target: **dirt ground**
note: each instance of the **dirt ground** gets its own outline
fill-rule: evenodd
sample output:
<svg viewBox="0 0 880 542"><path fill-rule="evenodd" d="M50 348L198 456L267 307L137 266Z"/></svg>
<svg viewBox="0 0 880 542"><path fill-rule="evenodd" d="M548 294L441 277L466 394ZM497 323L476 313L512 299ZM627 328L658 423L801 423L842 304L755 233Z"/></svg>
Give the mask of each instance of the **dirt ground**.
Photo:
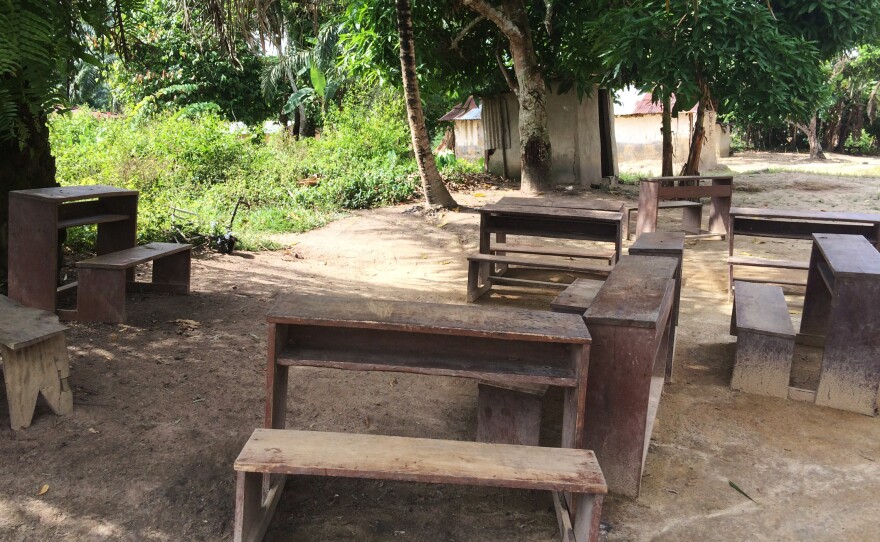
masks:
<svg viewBox="0 0 880 542"><path fill-rule="evenodd" d="M287 249L274 252L199 255L193 265L191 296L133 295L128 300L128 325L72 325L68 335L75 413L61 419L41 406L30 429L13 433L8 427L5 391L0 401L0 540L230 540L234 492L232 463L252 430L262 424L266 345L264 316L277 294L291 292L465 303L466 254L476 250L478 215L471 209L513 192L485 187L456 194L461 210L426 216L406 205L357 213L313 232L278 237ZM603 515L607 541L688 540L739 541L827 540L880 541L880 419L794 402L732 392L728 387L734 352L733 337L728 335L730 308L726 292L726 240L688 241L674 382L664 389L639 499L607 498ZM550 541L559 539L550 495L542 492L300 477L289 482L269 533L268 540ZM471 440L475 427L476 383L467 380L388 373L362 373L302 368L292 370L287 420L292 428ZM737 174L734 205L880 212L880 179L799 173ZM747 239L737 245L744 253L806 258L809 243ZM548 310L554 291L526 293L500 289L481 303ZM757 162L802 164L804 157L749 155L723 160L724 166L741 172ZM610 192L569 191L547 195L555 198L582 197L633 201L633 186ZM547 399L548 424L558 414L560 397L552 392ZM660 227L675 228L675 212L663 212ZM801 298L791 294L790 307L797 320ZM798 378L808 382L812 371L806 366ZM731 481L754 500L732 489Z"/></svg>

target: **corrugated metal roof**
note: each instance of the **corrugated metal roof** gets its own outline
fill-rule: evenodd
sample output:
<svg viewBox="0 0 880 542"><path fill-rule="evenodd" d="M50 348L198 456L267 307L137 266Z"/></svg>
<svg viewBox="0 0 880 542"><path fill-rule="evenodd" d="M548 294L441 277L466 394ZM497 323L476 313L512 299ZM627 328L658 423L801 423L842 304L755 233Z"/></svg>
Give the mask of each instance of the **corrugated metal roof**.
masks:
<svg viewBox="0 0 880 542"><path fill-rule="evenodd" d="M471 120L481 120L481 106L477 105L472 95L467 100L457 105L445 115L438 120L442 121Z"/></svg>
<svg viewBox="0 0 880 542"><path fill-rule="evenodd" d="M639 115L658 114L662 114L662 105L660 101L653 102L652 93L644 93L629 111L623 111L615 112L617 116ZM670 105L674 108L676 101L675 95L673 95L670 101ZM696 112L697 108L696 103L688 112Z"/></svg>

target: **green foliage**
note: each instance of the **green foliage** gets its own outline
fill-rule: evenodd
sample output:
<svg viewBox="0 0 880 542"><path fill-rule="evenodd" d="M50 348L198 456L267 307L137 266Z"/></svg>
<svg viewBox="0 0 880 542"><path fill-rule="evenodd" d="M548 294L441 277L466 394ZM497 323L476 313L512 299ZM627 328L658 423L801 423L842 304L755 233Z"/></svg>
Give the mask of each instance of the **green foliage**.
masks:
<svg viewBox="0 0 880 542"><path fill-rule="evenodd" d="M878 147L875 137L864 131L863 131L858 139L854 139L852 133L847 139L844 145L845 150L849 153L859 155L877 155L880 150Z"/></svg>
<svg viewBox="0 0 880 542"><path fill-rule="evenodd" d="M401 96L385 91L358 91L345 101L344 108L330 111L321 138L295 141L283 134L263 137L262 133L231 134L228 122L211 113L192 116L167 111L137 123L130 117L96 118L87 112L52 117L51 142L57 160L58 180L62 185L102 183L135 189L140 192L138 235L141 242L167 238L171 229L171 206L196 212L194 229L207 234L211 223L226 226L239 196L250 205L240 210L233 229L249 247L267 246L267 233L305 230L320 226L344 209L363 208L409 200L418 191Z"/></svg>

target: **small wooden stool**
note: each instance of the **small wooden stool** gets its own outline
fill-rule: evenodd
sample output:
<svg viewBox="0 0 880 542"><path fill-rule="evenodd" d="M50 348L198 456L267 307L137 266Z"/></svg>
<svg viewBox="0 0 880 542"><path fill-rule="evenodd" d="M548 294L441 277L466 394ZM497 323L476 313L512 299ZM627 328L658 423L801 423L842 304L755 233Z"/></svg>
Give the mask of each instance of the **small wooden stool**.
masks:
<svg viewBox="0 0 880 542"><path fill-rule="evenodd" d="M46 311L24 307L0 295L0 353L3 359L3 370L12 430L18 430L30 427L38 395L42 395L51 410L58 415L70 414L73 408L72 393L68 385L69 365L64 332L67 328L59 323L56 315Z"/></svg>

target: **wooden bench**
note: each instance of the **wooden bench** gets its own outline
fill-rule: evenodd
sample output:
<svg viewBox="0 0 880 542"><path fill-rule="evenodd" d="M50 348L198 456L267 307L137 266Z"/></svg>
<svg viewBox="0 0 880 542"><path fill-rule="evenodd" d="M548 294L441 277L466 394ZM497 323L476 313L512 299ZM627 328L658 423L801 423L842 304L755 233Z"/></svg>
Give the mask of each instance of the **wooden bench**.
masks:
<svg viewBox="0 0 880 542"><path fill-rule="evenodd" d="M754 394L784 398L789 397L789 383L796 336L782 288L778 286L737 281L736 285L730 333L737 336L736 355L731 384L732 389Z"/></svg>
<svg viewBox="0 0 880 542"><path fill-rule="evenodd" d="M167 293L185 294L189 292L190 284L191 253L192 245L172 243L151 243L77 262L78 276L77 308L75 318L79 321L120 323L125 321L125 294L127 290L134 289ZM136 266L153 260L152 283L134 283L127 280L128 271Z"/></svg>
<svg viewBox="0 0 880 542"><path fill-rule="evenodd" d="M72 393L68 385L69 365L65 334L66 327L59 324L57 316L47 311L24 307L4 296L0 296L0 354L2 354L4 378L12 430L20 430L30 426L38 397L42 395L51 410L58 415L69 415L73 408Z"/></svg>
<svg viewBox="0 0 880 542"><path fill-rule="evenodd" d="M239 542L261 541L273 517L283 485L275 485L264 501L262 492L264 475L308 475L498 487L553 491L562 538L565 542L597 542L603 497L607 492L605 481L593 452L586 450L509 445L388 436L285 430L256 429L235 461L234 468L237 475L234 529L234 541ZM570 493L571 497L560 496L560 492Z"/></svg>
<svg viewBox="0 0 880 542"><path fill-rule="evenodd" d="M674 322L675 281L673 277L679 264L672 258L653 256L624 256L619 261L585 314L584 319L592 338L585 416L585 448L594 450L601 465L611 491L637 498L654 422L666 376Z"/></svg>
<svg viewBox="0 0 880 542"><path fill-rule="evenodd" d="M812 234L840 234L863 235L880 250L880 214L753 208L733 207L730 211L729 222L728 293L732 293L734 282L754 282L795 286L805 286L805 280L786 277L750 277L734 275L734 268L739 266L804 271L808 269L808 261L788 260L734 255L736 235L799 240L812 240Z"/></svg>
<svg viewBox="0 0 880 542"><path fill-rule="evenodd" d="M729 175L721 176L699 175L696 176L660 177L640 180L638 205L639 211L637 220L636 233L637 239L641 234L656 231L658 213L663 201L677 201L702 198L710 198L708 232L705 236L724 236L727 232L728 213L731 205L733 186L733 177ZM687 214L693 213L693 209L684 208L683 220L688 221ZM704 236L702 232L696 231L699 236Z"/></svg>
<svg viewBox="0 0 880 542"><path fill-rule="evenodd" d="M702 223L702 210L703 204L700 202L685 200L665 200L658 203L658 210L681 208L683 213L682 218L682 231L693 234L700 234ZM628 208L627 213L627 231L633 231L629 226L632 221L632 214L638 214L638 206ZM628 233L627 238L631 238Z"/></svg>
<svg viewBox="0 0 880 542"><path fill-rule="evenodd" d="M468 271L467 301L472 302L488 292L493 284L507 284L565 288L569 284L544 281L507 277L500 274L507 269L498 269L496 265L525 267L536 269L557 270L594 275L606 275L611 271L612 267L608 265L600 265L570 260L566 261L560 260L540 259L493 254L469 254L468 259L469 266Z"/></svg>

